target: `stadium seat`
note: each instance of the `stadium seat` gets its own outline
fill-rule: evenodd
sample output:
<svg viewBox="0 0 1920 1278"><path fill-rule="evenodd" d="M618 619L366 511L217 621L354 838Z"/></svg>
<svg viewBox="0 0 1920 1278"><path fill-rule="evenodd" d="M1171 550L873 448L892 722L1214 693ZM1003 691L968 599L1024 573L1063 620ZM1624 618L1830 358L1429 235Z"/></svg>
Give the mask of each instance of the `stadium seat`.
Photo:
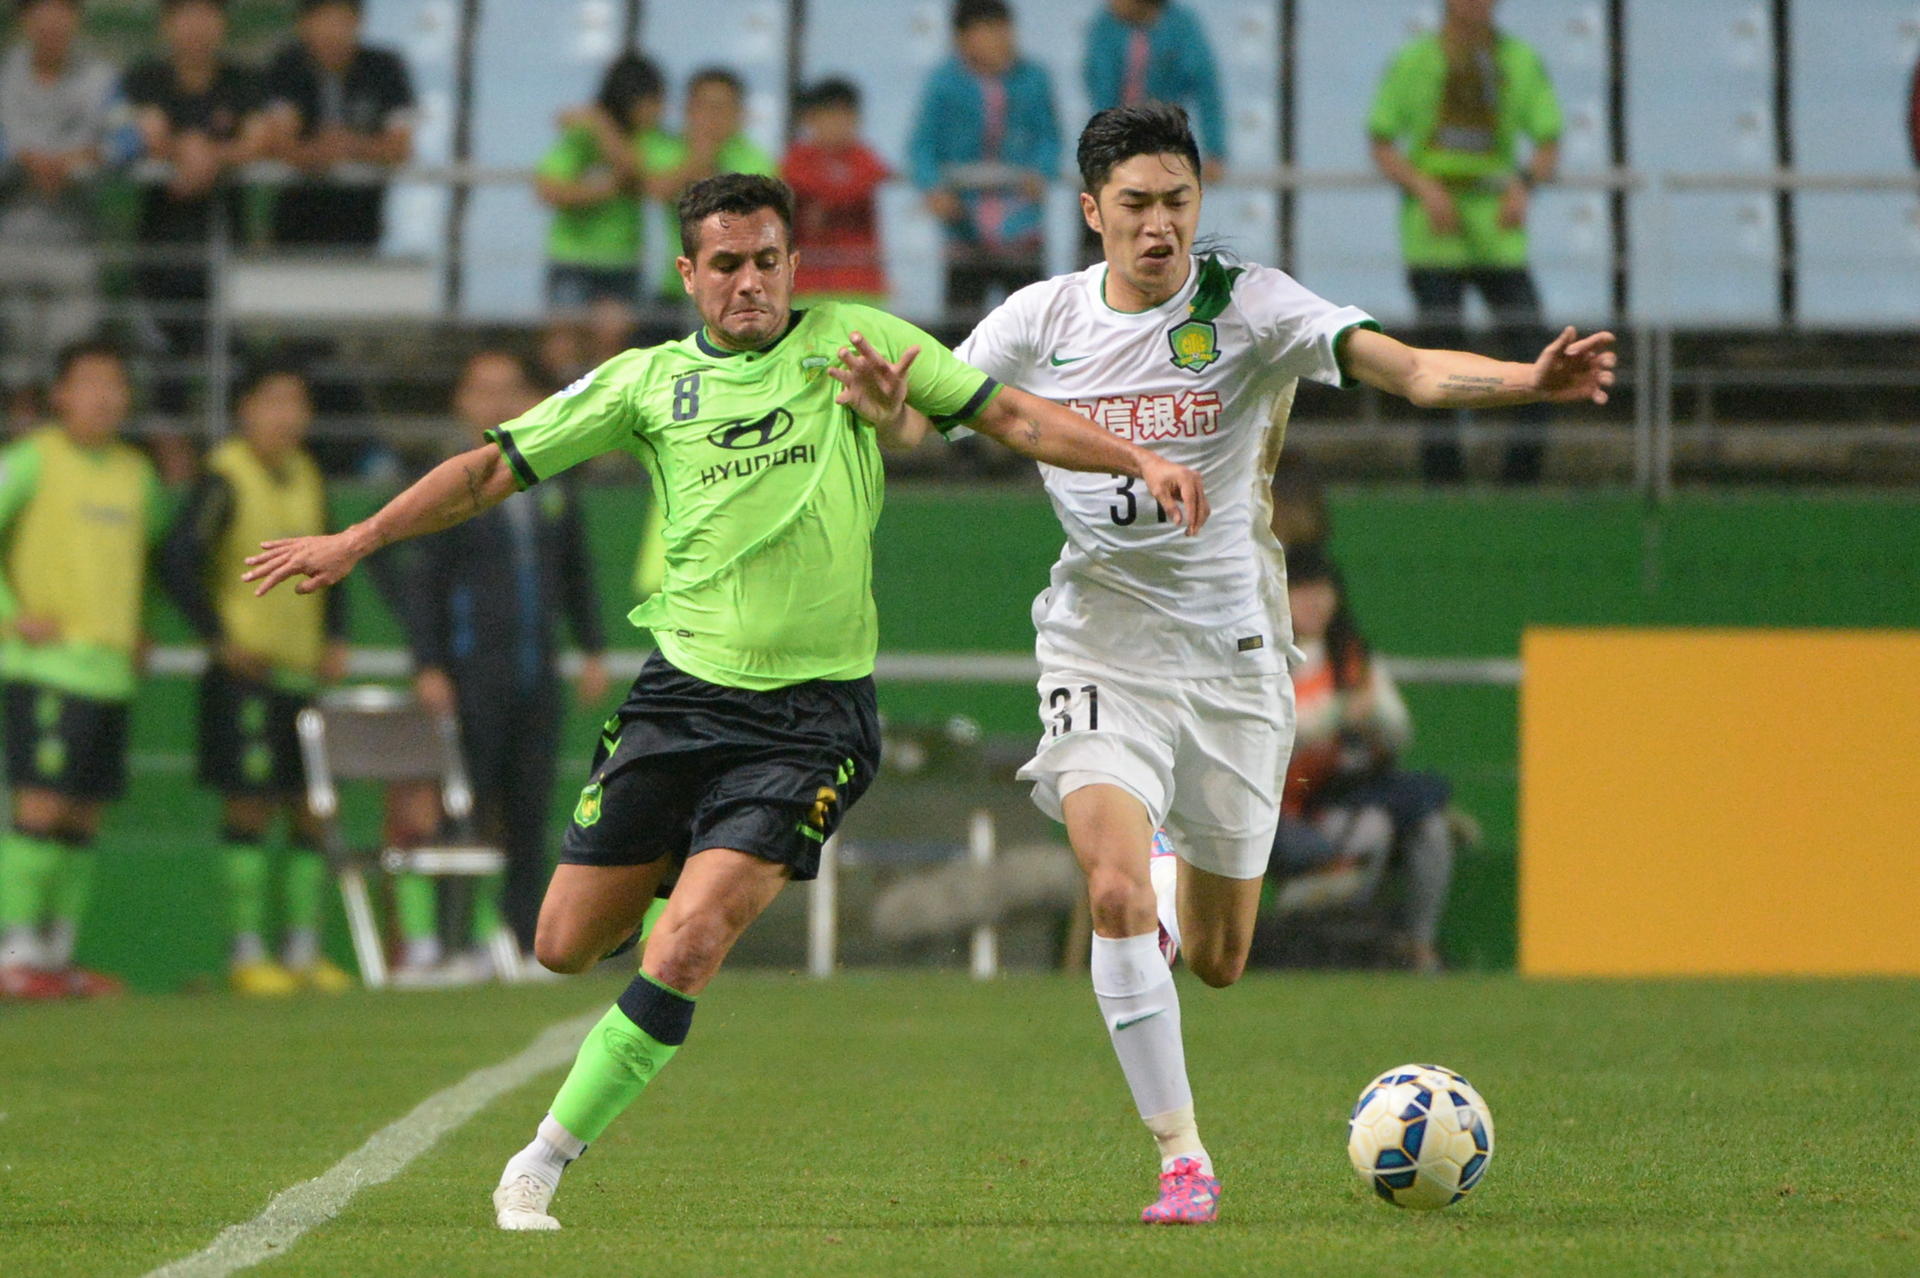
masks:
<svg viewBox="0 0 1920 1278"><path fill-rule="evenodd" d="M366 885L367 872L478 879L502 873L507 865L503 850L467 839L474 799L463 762L456 721L429 711L410 694L381 686L356 686L328 693L299 716L298 728L307 778L309 804L322 825L323 849L339 880L356 957L368 988L385 987L388 976L382 939ZM457 837L449 842L410 848L363 849L351 846L341 819L338 782L431 783L438 786L443 809ZM518 980L523 962L512 932L502 926L487 946L500 978Z"/></svg>

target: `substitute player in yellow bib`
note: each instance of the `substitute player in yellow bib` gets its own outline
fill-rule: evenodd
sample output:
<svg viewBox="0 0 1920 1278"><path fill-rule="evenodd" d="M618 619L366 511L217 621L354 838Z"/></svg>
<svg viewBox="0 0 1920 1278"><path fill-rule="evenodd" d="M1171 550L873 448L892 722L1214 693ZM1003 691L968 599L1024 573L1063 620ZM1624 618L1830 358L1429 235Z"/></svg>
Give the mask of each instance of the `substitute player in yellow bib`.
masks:
<svg viewBox="0 0 1920 1278"><path fill-rule="evenodd" d="M12 825L0 842L0 996L38 998L113 993L119 982L74 965L75 938L95 877L94 841L106 804L124 792L128 709L135 687L147 562L159 512L157 479L145 456L116 437L131 408L131 391L121 357L112 347L85 343L62 352L52 393L55 421L0 452L0 525L5 541L0 580L0 680L4 680L7 774L12 790Z"/></svg>
<svg viewBox="0 0 1920 1278"><path fill-rule="evenodd" d="M983 371L1085 414L1117 436L1196 469L1205 479L1214 514L1197 536L1179 536L1166 511L1131 478L1039 469L1068 539L1035 608L1042 740L1022 772L1040 809L1063 823L1088 882L1093 924L1091 983L1138 1111L1160 1148L1160 1195L1142 1214L1147 1223L1199 1223L1216 1219L1221 1187L1197 1127L1170 964L1184 939L1187 967L1210 986L1231 985L1244 971L1294 729L1283 559L1270 530L1270 485L1298 377L1343 387L1357 380L1429 407L1480 407L1548 400L1606 400L1614 363L1611 334L1562 334L1530 365L1407 346L1383 334L1366 312L1322 300L1279 270L1191 252L1202 200L1199 153L1183 111L1161 103L1103 110L1086 127L1079 141L1083 215L1104 246L1102 263L1021 289L987 316L955 353ZM1176 855L1150 855L1162 826Z"/></svg>
<svg viewBox="0 0 1920 1278"><path fill-rule="evenodd" d="M327 871L308 809L295 720L320 685L345 673L345 596L337 592L323 598L286 593L258 600L232 569L265 538L325 533L330 526L321 471L303 444L314 412L305 377L293 368L264 366L242 381L236 403L239 433L215 447L166 539L161 561L164 585L208 650L208 664L199 689L199 779L221 795L221 861L230 937L229 979L236 993L272 996L307 988L339 993L351 980L319 951L319 930ZM288 824L281 913L284 940L278 962L264 941L269 893L269 860L265 842L276 816L284 813Z"/></svg>

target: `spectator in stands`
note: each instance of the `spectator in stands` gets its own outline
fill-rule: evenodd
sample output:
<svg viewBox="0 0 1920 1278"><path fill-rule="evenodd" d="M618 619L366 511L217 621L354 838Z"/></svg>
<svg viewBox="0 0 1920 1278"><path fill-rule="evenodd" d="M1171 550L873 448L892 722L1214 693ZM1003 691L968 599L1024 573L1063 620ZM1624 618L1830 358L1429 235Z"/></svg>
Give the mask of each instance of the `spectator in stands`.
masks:
<svg viewBox="0 0 1920 1278"><path fill-rule="evenodd" d="M19 37L0 60L0 352L0 379L10 393L19 393L49 378L53 356L64 346L93 334L101 319L92 210L94 180L103 162L126 148L117 128L120 112L117 68L75 46L81 18L79 0L22 0L17 5Z"/></svg>
<svg viewBox="0 0 1920 1278"><path fill-rule="evenodd" d="M1916 59L1910 87L1908 110L1908 124L1910 149L1916 167L1920 167L1920 59Z"/></svg>
<svg viewBox="0 0 1920 1278"><path fill-rule="evenodd" d="M1436 937L1451 878L1453 847L1446 811L1451 792L1443 777L1399 769L1396 761L1411 737L1411 721L1402 698L1381 662L1373 660L1347 606L1338 572L1322 547L1311 543L1290 548L1286 558L1294 640L1306 659L1292 673L1296 697L1295 741L1283 798L1283 822L1273 861L1278 872L1302 875L1282 888L1282 909L1288 894L1317 903L1385 904L1387 956L1403 965L1428 972L1439 967Z"/></svg>
<svg viewBox="0 0 1920 1278"><path fill-rule="evenodd" d="M609 66L592 106L562 115L562 134L540 163L535 185L541 199L554 211L548 237L547 304L551 312L575 317L602 299L635 309L641 298L643 168L648 136L658 133L664 102L664 82L656 64L640 55L629 52Z"/></svg>
<svg viewBox="0 0 1920 1278"><path fill-rule="evenodd" d="M1439 345L1460 345L1466 289L1475 288L1490 311L1505 357L1530 362L1542 324L1540 301L1528 268L1527 218L1534 188L1553 179L1558 163L1562 114L1541 59L1531 47L1493 26L1494 0L1446 0L1444 23L1437 33L1417 38L1398 52L1379 89L1368 123L1374 162L1404 193L1401 222L1402 245L1420 321ZM1514 411L1520 430L1506 447L1502 482L1531 483L1541 475L1547 409L1541 404ZM1429 481L1459 481L1465 477L1465 460L1458 431L1459 415L1450 413L1430 427L1422 446L1422 473ZM1517 140L1524 135L1532 146L1526 164L1518 159Z"/></svg>
<svg viewBox="0 0 1920 1278"><path fill-rule="evenodd" d="M415 101L408 69L398 54L361 43L362 0L300 0L295 41L268 66L265 89L270 104L275 154L300 170L305 179L280 191L274 210L274 238L277 244L376 247L382 239L386 173L411 160Z"/></svg>
<svg viewBox="0 0 1920 1278"><path fill-rule="evenodd" d="M829 79L816 84L801 95L798 105L800 134L783 157L780 174L794 192L794 243L802 250L795 280L795 298L832 298L882 304L888 291L880 241L877 202L878 188L893 175L883 159L862 141L859 91L845 79Z"/></svg>
<svg viewBox="0 0 1920 1278"><path fill-rule="evenodd" d="M666 252L657 274L658 293L678 307L686 302L675 261L681 254L676 204L687 188L701 179L721 173L735 172L773 176L778 170L771 156L743 132L745 113L745 84L735 72L722 67L709 67L696 72L687 84L681 137L658 132L646 136L641 146L641 161L650 194L664 209Z"/></svg>
<svg viewBox="0 0 1920 1278"><path fill-rule="evenodd" d="M565 482L516 495L475 519L424 541L413 569L410 627L420 701L438 712L457 714L480 822L505 848L509 864L501 900L485 895L477 901L472 934L477 945L497 928L501 909L524 950L530 951L549 869L547 837L565 699L559 691L560 622L563 617L584 656L575 687L577 702L592 708L609 689L593 560L586 539L577 486ZM533 407L542 397L528 362L505 349L486 349L468 360L455 392L455 411L470 436L460 447L481 443L485 434ZM417 968L437 958L431 946L416 943L436 935L431 882L405 884L408 961Z"/></svg>
<svg viewBox="0 0 1920 1278"><path fill-rule="evenodd" d="M157 408L172 415L187 411L192 374L183 364L206 354L210 242L217 233L237 244L241 234L241 189L230 179L235 169L261 156L266 139L258 77L223 56L228 21L222 0L163 0L159 29L165 54L137 63L126 74L125 89L149 167L143 174L136 231L135 291L146 305L145 344L166 362L155 382Z"/></svg>
<svg viewBox="0 0 1920 1278"><path fill-rule="evenodd" d="M84 343L62 351L51 393L56 419L0 453L0 530L6 547L0 582L0 661L12 827L0 840L0 998L51 998L115 993L119 982L74 965L75 945L97 868L92 846L107 804L124 793L128 713L139 665L146 566L161 512L156 475L143 454L118 439L132 403L124 360L112 347Z"/></svg>
<svg viewBox="0 0 1920 1278"><path fill-rule="evenodd" d="M329 531L326 495L319 468L303 445L315 412L306 379L292 367L263 365L241 380L235 404L239 433L216 446L171 528L160 560L165 587L209 652L199 703L199 778L221 795L222 866L230 937L229 982L242 995L286 995L303 988L341 992L351 980L320 952L321 908L328 871L317 845L317 826L305 803L305 778L295 721L322 683L340 679L346 668L344 599L294 595L256 599L235 568L266 539ZM279 816L286 816L289 851L284 870L281 962L276 962L263 941L269 891L268 834Z"/></svg>
<svg viewBox="0 0 1920 1278"><path fill-rule="evenodd" d="M992 287L1010 292L1044 275L1044 200L1048 184L1058 170L1061 144L1050 77L1042 65L1019 56L1011 11L1003 0L957 0L953 12L955 55L934 70L924 87L909 145L911 178L947 234L947 308L972 316L985 307Z"/></svg>
<svg viewBox="0 0 1920 1278"><path fill-rule="evenodd" d="M1183 106L1196 123L1201 148L1203 181L1210 183L1221 178L1228 149L1228 131L1215 59L1198 16L1186 5L1165 0L1109 0L1089 27L1082 74L1092 111L1157 99Z"/></svg>

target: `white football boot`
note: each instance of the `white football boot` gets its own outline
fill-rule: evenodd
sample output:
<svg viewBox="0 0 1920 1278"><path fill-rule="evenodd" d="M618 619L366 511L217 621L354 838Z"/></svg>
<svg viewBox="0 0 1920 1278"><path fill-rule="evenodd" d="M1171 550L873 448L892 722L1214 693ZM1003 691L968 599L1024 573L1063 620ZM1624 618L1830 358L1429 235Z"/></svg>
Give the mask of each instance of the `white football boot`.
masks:
<svg viewBox="0 0 1920 1278"><path fill-rule="evenodd" d="M502 1182L493 1193L492 1201L496 1211L496 1223L500 1229L514 1231L552 1231L561 1229L560 1222L547 1212L556 1190L530 1174L522 1173Z"/></svg>

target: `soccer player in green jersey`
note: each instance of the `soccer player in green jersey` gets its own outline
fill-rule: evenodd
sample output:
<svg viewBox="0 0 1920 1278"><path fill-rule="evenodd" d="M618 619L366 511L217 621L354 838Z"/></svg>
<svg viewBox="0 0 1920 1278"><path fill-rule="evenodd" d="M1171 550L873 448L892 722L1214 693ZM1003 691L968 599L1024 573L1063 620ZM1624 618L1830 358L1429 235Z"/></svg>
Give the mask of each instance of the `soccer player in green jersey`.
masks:
<svg viewBox="0 0 1920 1278"><path fill-rule="evenodd" d="M945 429L961 424L1053 466L1137 477L1176 522L1198 529L1208 514L1198 474L1096 428L1079 415L985 377L917 328L869 307L839 302L792 310L791 192L776 179L729 173L694 184L677 206L686 254L676 264L704 324L691 338L626 352L491 435L492 443L445 462L369 519L336 535L267 542L245 575L262 593L297 575L302 593L338 583L363 556L395 540L448 527L597 453L624 449L646 462L665 513L663 587L631 616L660 647L604 730L543 905L534 948L549 969L581 972L629 938L670 873L679 871L667 906L645 943L640 972L587 1039L533 1141L509 1161L493 1200L502 1229L558 1229L547 1210L564 1170L641 1092L684 1042L698 997L742 932L790 880L814 878L822 844L872 781L880 753L872 678L878 631L871 589L871 542L883 492L879 444L904 438L910 409Z"/></svg>

